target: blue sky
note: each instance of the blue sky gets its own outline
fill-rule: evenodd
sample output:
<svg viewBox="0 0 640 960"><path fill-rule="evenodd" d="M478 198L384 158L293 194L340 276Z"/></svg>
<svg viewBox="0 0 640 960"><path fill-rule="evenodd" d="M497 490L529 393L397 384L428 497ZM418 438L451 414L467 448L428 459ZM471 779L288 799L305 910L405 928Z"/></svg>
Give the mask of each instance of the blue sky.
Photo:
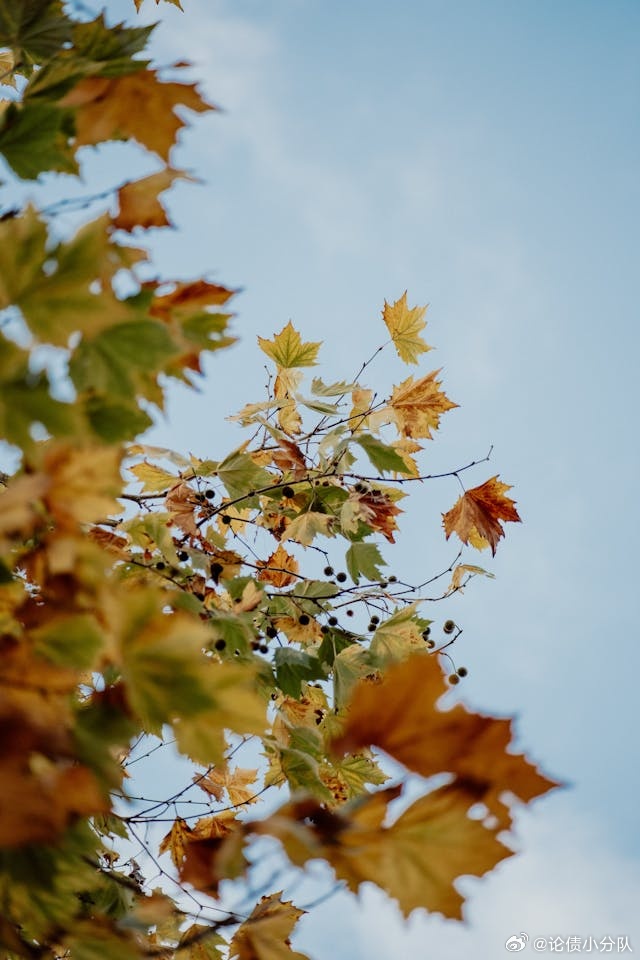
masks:
<svg viewBox="0 0 640 960"><path fill-rule="evenodd" d="M208 95L226 111L197 121L173 159L207 181L204 186L178 185L169 202L178 231L153 239L158 272L186 278L204 274L245 290L237 300L239 345L211 359L201 394L174 389L167 419L150 440L215 458L239 441L239 431L222 418L261 394L265 374L255 335L270 336L291 318L307 339L325 341L322 357L325 378L348 377L384 338L379 310L407 289L411 303L429 303L427 370L442 366L446 393L462 407L446 416L424 464L435 472L481 457L494 445L492 463L476 469L477 484L497 472L512 484L524 524L510 528L492 566L496 581L474 582L460 599L437 609L465 626L457 659L470 669L461 693L476 708L517 715L520 741L549 771L572 784L520 815L518 837L522 852L483 882L464 885L471 893L465 927L419 914L403 926L394 907L369 890L356 911L349 897L336 897L302 923L297 945L313 955L375 960L407 955L486 960L501 956L509 935L628 935L640 951L637 728L638 608L635 575L638 468L637 305L640 121L640 6L630 0L401 2L314 0L184 0L185 14L147 1L145 16L162 19L154 46L160 63L189 58ZM459 496L454 479L414 490L392 563L400 575L446 567L455 551L443 541L438 518ZM153 168L123 145L87 160L87 185ZM369 385L397 382L407 373L390 359L372 368ZM113 16L130 16L131 3L108 3Z"/></svg>

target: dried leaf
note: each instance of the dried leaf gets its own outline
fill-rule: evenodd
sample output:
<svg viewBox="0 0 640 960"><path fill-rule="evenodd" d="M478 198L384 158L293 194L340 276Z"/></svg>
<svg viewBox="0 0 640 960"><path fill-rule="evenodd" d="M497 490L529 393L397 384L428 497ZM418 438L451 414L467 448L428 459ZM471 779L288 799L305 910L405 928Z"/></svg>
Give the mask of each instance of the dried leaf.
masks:
<svg viewBox="0 0 640 960"><path fill-rule="evenodd" d="M441 383L435 379L440 371L436 370L416 381L411 376L395 388L389 401L389 407L393 414L400 431L406 438L425 438L432 439L431 429L438 429L440 416L445 412L459 406L448 399L444 392L440 390Z"/></svg>
<svg viewBox="0 0 640 960"><path fill-rule="evenodd" d="M113 221L114 226L129 232L138 227L145 228L171 226L164 207L158 199L159 195L170 188L177 179L192 179L183 172L168 167L154 174L126 184L118 191L119 210Z"/></svg>
<svg viewBox="0 0 640 960"><path fill-rule="evenodd" d="M284 587L298 581L299 564L296 559L285 550L280 543L275 552L265 561L258 561L257 566L261 569L257 579L269 583L278 588Z"/></svg>
<svg viewBox="0 0 640 960"><path fill-rule="evenodd" d="M447 540L454 531L464 543L472 542L473 535L478 535L488 541L494 555L499 541L505 534L501 523L506 521L521 522L515 506L515 502L504 494L512 487L502 482L495 476L479 486L466 491L458 500L452 509L443 515L443 523Z"/></svg>

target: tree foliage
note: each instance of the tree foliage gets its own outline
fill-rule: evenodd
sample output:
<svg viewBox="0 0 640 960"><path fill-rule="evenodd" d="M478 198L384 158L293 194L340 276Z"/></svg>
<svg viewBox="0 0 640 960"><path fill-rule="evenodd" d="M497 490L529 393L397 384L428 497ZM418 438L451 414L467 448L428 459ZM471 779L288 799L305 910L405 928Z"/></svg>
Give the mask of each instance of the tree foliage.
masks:
<svg viewBox="0 0 640 960"><path fill-rule="evenodd" d="M72 17L59 0L0 0L0 150L15 182L58 173L79 175L84 149L112 140L134 141L159 159L160 169L107 195L98 215L64 237L53 227L57 208L9 207L0 218L0 432L19 460L0 492L0 949L6 958L168 958L262 960L300 958L288 940L304 909L266 886L263 865L279 844L280 873L321 859L351 892L370 881L385 890L407 916L417 907L461 918L460 876L482 876L513 851L507 846L513 803L528 802L554 786L525 756L512 752L512 723L441 702L458 677L449 652L460 630L447 620L441 633L423 611L429 585L445 577L444 598L485 570L458 557L447 569L413 585L386 573L386 552L395 540L407 487L422 480L419 454L452 406L435 369L376 392L365 384L369 360L352 381L327 381L315 373L322 344L306 341L292 323L258 343L272 368L266 397L249 402L233 417L247 432L238 448L203 459L145 445L140 438L164 403L171 379L196 384L205 354L229 346L232 290L203 278L147 278L148 252L137 243L143 229L170 225L160 195L185 174L169 160L187 115L212 109L195 86L151 67L145 53L151 29ZM465 491L443 518L445 536L494 552L508 522L520 520L507 485L495 477ZM425 308L409 306L406 293L381 312L391 348L409 366L427 353ZM172 743L192 772L159 800L139 797L134 763L168 753ZM222 881L235 881L254 902L232 910L221 894ZM183 775L185 765L163 760L163 784ZM391 784L382 751L406 771ZM408 802L407 777L422 778L422 795Z"/></svg>

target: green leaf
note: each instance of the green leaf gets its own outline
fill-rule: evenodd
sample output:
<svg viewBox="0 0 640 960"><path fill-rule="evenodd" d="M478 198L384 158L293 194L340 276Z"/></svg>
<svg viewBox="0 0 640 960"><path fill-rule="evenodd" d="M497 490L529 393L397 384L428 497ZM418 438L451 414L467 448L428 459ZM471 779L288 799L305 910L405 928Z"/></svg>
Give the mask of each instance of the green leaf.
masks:
<svg viewBox="0 0 640 960"><path fill-rule="evenodd" d="M16 59L27 65L32 61L39 61L50 57L70 39L71 35L72 22L63 12L61 0L0 0L0 46L9 46L15 51Z"/></svg>
<svg viewBox="0 0 640 960"><path fill-rule="evenodd" d="M95 617L89 614L77 614L57 619L50 618L45 625L32 632L36 652L57 665L70 667L86 671L95 665L95 658L103 646L104 640L103 633Z"/></svg>
<svg viewBox="0 0 640 960"><path fill-rule="evenodd" d="M41 423L52 436L70 436L84 433L83 421L79 411L74 405L60 402L51 397L47 374L32 374L27 367L28 354L0 335L0 437L26 450L35 444L30 432L33 424Z"/></svg>
<svg viewBox="0 0 640 960"><path fill-rule="evenodd" d="M271 485L274 481L274 477L265 469L256 465L249 455L235 451L217 465L217 475L225 486L231 499L235 499L263 487Z"/></svg>
<svg viewBox="0 0 640 960"><path fill-rule="evenodd" d="M330 537L334 536L331 528L334 518L326 514L310 511L302 514L292 520L282 537L282 541L292 539L300 543L305 546L309 546L318 534Z"/></svg>
<svg viewBox="0 0 640 960"><path fill-rule="evenodd" d="M152 590L126 595L122 603L120 640L123 663L123 675L126 685L128 699L146 731L160 736L163 724L170 723L177 718L190 717L214 706L207 681L211 665L203 653L203 646L208 642L209 634L203 624L189 615L180 613L169 615L162 612L161 601Z"/></svg>
<svg viewBox="0 0 640 960"><path fill-rule="evenodd" d="M13 217L0 222L0 310L18 302L21 293L30 287L39 277L46 254L47 230L45 225L34 208L30 204L20 216Z"/></svg>
<svg viewBox="0 0 640 960"><path fill-rule="evenodd" d="M85 409L90 426L93 432L98 438L107 443L117 443L133 439L152 426L153 422L150 416L138 407L134 399L127 401L106 397L89 396L84 401Z"/></svg>
<svg viewBox="0 0 640 960"><path fill-rule="evenodd" d="M382 442L369 434L361 434L354 439L363 449L376 470L382 473L391 471L406 474L407 470L407 464L394 448Z"/></svg>
<svg viewBox="0 0 640 960"><path fill-rule="evenodd" d="M326 678L326 671L319 659L303 652L289 647L280 647L275 652L276 681L282 692L297 699L301 694L301 683L307 681Z"/></svg>
<svg viewBox="0 0 640 960"><path fill-rule="evenodd" d="M342 651L356 642L351 634L338 629L333 630L329 629L323 637L321 644L317 651L318 658L321 662L326 663L329 667L333 666L335 659Z"/></svg>
<svg viewBox="0 0 640 960"><path fill-rule="evenodd" d="M430 622L421 618L416 615L416 603L414 602L397 610L391 617L378 626L370 645L370 653L373 660L379 667L385 667L390 663L403 660L412 653L419 651L424 651L425 645L421 633Z"/></svg>
<svg viewBox="0 0 640 960"><path fill-rule="evenodd" d="M69 142L73 132L72 113L47 103L26 103L22 105L12 104L2 114L0 125L0 152L16 175L24 179L35 179L42 173L50 171L77 174L79 169Z"/></svg>
<svg viewBox="0 0 640 960"><path fill-rule="evenodd" d="M120 323L104 330L94 338L82 341L70 360L70 375L76 387L81 391L92 390L109 397L130 400L138 395L157 403L159 388L156 377L165 362L176 353L176 348L165 328L159 323L149 320L137 320L125 323Z"/></svg>
<svg viewBox="0 0 640 960"><path fill-rule="evenodd" d="M360 575L371 581L378 581L384 578L379 567L387 565L375 543L361 542L353 542L347 551L345 557L347 568L351 577L355 584L359 583Z"/></svg>
<svg viewBox="0 0 640 960"><path fill-rule="evenodd" d="M373 664L369 651L358 644L353 644L343 649L335 659L333 664L334 678L334 695L335 705L339 708L343 707L349 700L351 692L357 681L368 674L376 672L376 668Z"/></svg>
<svg viewBox="0 0 640 960"><path fill-rule="evenodd" d="M261 349L282 368L289 369L315 365L318 352L321 342L309 342L303 343L300 335L290 322L270 341L258 336L258 342Z"/></svg>

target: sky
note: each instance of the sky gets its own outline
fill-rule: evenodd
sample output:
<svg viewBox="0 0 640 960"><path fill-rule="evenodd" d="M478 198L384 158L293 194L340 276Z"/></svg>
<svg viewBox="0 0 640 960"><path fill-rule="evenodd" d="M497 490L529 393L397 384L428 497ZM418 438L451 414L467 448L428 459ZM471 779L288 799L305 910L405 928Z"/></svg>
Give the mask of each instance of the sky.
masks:
<svg viewBox="0 0 640 960"><path fill-rule="evenodd" d="M495 960L511 935L528 934L527 956L536 937L626 935L640 952L637 713L638 611L635 577L638 466L637 306L640 121L640 5L634 0L458 0L352 1L322 0L184 0L185 13L146 1L142 19L161 19L153 46L159 64L188 58L208 97L224 110L196 120L172 158L204 182L178 185L168 199L176 230L151 238L158 273L187 279L203 275L238 288L235 348L211 357L200 393L173 388L166 418L147 439L217 459L241 440L238 428L223 419L263 393L264 371L256 336L272 337L290 318L307 340L324 340L321 374L327 379L349 378L385 338L380 309L407 290L410 304L428 304L426 371L441 366L445 390L461 407L447 415L424 456L425 469L436 473L484 456L493 444L492 461L475 468L476 484L497 473L510 484L524 523L510 526L490 567L497 579L474 582L442 611L465 627L456 656L470 671L457 693L476 709L517 717L518 745L568 786L518 813L517 854L484 880L461 883L469 898L464 925L417 913L408 922L373 888L357 899L339 894L302 921L295 946L315 957L385 960L391 955ZM401 579L444 568L456 553L440 529L440 516L460 493L454 479L423 485L410 496L392 563ZM87 156L85 185L146 173L154 162L119 144ZM369 385L397 382L408 373L390 357L371 367ZM111 17L131 17L132 3L116 0L107 4Z"/></svg>

